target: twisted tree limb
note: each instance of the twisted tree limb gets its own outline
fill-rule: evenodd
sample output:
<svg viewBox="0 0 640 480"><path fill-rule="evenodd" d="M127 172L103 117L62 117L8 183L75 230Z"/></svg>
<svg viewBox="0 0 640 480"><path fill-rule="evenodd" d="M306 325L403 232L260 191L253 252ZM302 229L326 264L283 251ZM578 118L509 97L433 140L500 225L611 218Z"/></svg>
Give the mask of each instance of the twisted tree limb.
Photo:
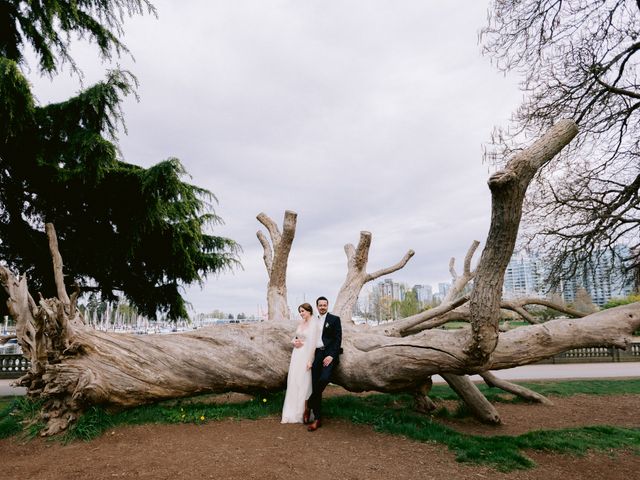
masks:
<svg viewBox="0 0 640 480"><path fill-rule="evenodd" d="M500 305L504 273L514 249L522 213L522 205L527 188L537 171L548 162L574 138L578 131L576 124L570 120L561 120L529 147L515 155L507 164L504 169L491 175L488 183L492 196L492 212L490 229L476 272L474 284L469 303L470 307L472 335L466 351L478 365L489 363L491 354L498 342L498 326L500 315Z"/></svg>
<svg viewBox="0 0 640 480"><path fill-rule="evenodd" d="M585 313L579 311L571 308L565 305L559 304L543 298L531 297L523 297L521 298L501 301L501 308L514 311L520 315L531 324L541 323L524 308L527 305L539 305L547 307L575 318L579 318L585 316Z"/></svg>
<svg viewBox="0 0 640 480"><path fill-rule="evenodd" d="M465 257L463 265L463 273L460 277L455 270L455 257L451 257L449 265L449 271L452 277L452 285L442 302L450 302L461 294L468 283L472 280L476 272L471 270L471 261L475 252L480 244L480 242L474 239Z"/></svg>

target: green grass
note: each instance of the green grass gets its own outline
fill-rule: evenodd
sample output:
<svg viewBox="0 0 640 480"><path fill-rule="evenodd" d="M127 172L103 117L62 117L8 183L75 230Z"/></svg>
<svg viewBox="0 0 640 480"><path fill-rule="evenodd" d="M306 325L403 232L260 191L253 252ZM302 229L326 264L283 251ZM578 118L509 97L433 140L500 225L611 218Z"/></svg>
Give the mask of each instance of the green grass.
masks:
<svg viewBox="0 0 640 480"><path fill-rule="evenodd" d="M522 451L533 450L582 455L591 449L604 451L628 449L640 456L640 429L597 426L548 431L535 431L517 436L479 436L460 433L438 422L436 416L457 417L468 414L463 407L452 413L441 410L435 417L414 413L412 396L404 394L374 394L360 397L349 395L324 399L326 416L347 420L357 424L371 425L376 431L405 436L414 440L445 445L454 453L458 461L489 465L501 471L529 468L535 464ZM209 396L192 398L184 401L171 401L112 413L95 406L85 413L61 439L66 442L77 440L90 440L115 427L124 425L189 423L198 424L221 419L255 419L280 414L283 401L283 393L258 395L251 401L234 404L209 403ZM545 395L568 396L579 394L618 394L623 393L640 394L640 380L589 380L581 381L536 382L521 384ZM43 426L33 422L41 405L23 397L11 398L0 398L0 438L18 434L35 435ZM455 393L446 385L435 385L430 396L435 399L457 400ZM483 385L479 388L491 399L497 401L512 401L506 393ZM32 424L26 431L21 425L22 420Z"/></svg>
<svg viewBox="0 0 640 480"><path fill-rule="evenodd" d="M17 406L15 397L2 397L0 400L0 439L9 437L20 433L22 428L16 417L13 413Z"/></svg>
<svg viewBox="0 0 640 480"><path fill-rule="evenodd" d="M25 397L0 397L0 439L21 434L28 438L32 438L38 434L44 426L36 420L38 417L41 406L40 402L31 400Z"/></svg>

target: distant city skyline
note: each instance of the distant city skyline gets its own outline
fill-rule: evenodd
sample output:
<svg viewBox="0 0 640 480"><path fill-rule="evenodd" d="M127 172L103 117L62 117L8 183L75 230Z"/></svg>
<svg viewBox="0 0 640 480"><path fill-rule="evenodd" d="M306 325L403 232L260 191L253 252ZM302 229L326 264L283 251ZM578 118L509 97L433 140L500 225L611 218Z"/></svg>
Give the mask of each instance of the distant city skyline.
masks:
<svg viewBox="0 0 640 480"><path fill-rule="evenodd" d="M575 301L577 292L580 288L584 288L595 305L601 306L614 298L626 297L633 292L633 285L631 280L611 272L614 265L610 255L603 255L595 264L595 268L592 275L562 281L559 291L563 301L569 304ZM503 284L503 296L508 299L528 296L535 297L548 297L549 293L544 284L545 264L537 255L518 251L513 254L506 269ZM387 276L382 280L365 285L358 299L361 311L370 309L371 297L377 295L386 296L395 301L403 301L406 290L414 290L420 303L428 303L442 301L452 284L453 280L446 282L437 282L437 292L433 294L433 286L429 284L410 284ZM617 248L623 249L627 247L621 246Z"/></svg>

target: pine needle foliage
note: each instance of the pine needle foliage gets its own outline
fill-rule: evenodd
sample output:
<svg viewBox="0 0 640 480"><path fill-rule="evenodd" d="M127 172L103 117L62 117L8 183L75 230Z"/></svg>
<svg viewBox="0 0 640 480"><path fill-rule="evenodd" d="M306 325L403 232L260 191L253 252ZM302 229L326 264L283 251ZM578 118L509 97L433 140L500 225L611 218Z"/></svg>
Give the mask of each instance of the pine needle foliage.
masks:
<svg viewBox="0 0 640 480"><path fill-rule="evenodd" d="M0 258L13 269L28 275L31 288L47 296L55 296L55 288L44 224L51 221L56 227L68 286L100 292L105 299L112 299L120 291L146 316L155 317L157 313L165 313L171 318L187 317L186 306L181 293L182 286L202 281L209 275L237 265L238 246L231 239L211 235L211 227L222 222L212 208L216 200L213 194L186 181L187 173L178 159L169 158L149 168L144 168L122 161L116 144L118 127L123 124L121 106L125 97L135 93L136 79L129 71L115 70L107 72L105 80L60 103L38 105L23 71L25 44L33 46L42 73L52 75L66 62L77 71L68 51L72 34L95 42L102 56L106 58L128 51L119 39L125 16L156 11L148 1L91 0L87 1L0 1L0 196Z"/></svg>

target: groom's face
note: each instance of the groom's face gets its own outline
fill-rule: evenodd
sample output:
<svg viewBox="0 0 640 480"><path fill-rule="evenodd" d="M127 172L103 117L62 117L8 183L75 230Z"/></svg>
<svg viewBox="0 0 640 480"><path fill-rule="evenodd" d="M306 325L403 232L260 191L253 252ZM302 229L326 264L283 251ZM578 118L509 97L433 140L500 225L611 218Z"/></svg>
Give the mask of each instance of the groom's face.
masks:
<svg viewBox="0 0 640 480"><path fill-rule="evenodd" d="M318 311L321 316L327 313L328 309L328 302L325 300L320 300L319 302L318 300L317 307Z"/></svg>

